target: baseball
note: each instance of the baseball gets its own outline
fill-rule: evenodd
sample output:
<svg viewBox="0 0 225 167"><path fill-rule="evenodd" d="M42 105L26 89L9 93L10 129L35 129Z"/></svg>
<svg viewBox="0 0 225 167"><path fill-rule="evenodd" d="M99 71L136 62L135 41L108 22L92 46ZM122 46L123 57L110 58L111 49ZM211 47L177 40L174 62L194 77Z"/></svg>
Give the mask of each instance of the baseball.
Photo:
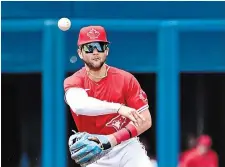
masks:
<svg viewBox="0 0 225 167"><path fill-rule="evenodd" d="M67 18L61 18L58 22L58 26L60 30L65 31L69 30L71 26L71 21Z"/></svg>

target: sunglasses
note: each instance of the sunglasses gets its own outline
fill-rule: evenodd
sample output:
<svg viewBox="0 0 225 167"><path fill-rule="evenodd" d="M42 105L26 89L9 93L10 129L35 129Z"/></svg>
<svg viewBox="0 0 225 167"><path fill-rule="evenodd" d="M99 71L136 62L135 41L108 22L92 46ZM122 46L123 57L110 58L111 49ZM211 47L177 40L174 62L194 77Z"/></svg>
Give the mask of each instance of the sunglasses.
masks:
<svg viewBox="0 0 225 167"><path fill-rule="evenodd" d="M93 53L94 49L97 49L98 52L103 53L108 47L108 43L100 42L94 42L92 43L85 44L82 46L82 50L84 50L86 54L87 53Z"/></svg>

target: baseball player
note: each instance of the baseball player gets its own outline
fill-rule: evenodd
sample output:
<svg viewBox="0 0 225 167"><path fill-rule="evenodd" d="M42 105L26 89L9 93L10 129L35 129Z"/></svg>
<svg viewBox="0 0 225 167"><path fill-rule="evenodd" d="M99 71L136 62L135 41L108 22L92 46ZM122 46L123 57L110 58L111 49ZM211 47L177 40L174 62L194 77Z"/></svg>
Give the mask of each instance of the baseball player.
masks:
<svg viewBox="0 0 225 167"><path fill-rule="evenodd" d="M79 132L76 133L70 136L68 143L72 159L81 166L94 167L151 167L150 161L143 146L136 137L150 128L152 124L146 93L142 89L135 77L131 74L120 69L110 66L106 64L106 58L109 52L109 42L104 28L100 26L89 26L81 28L78 39L78 55L83 61L85 65L84 67L72 75L65 79L64 83L65 95L65 101L70 107L72 115Z"/></svg>
<svg viewBox="0 0 225 167"><path fill-rule="evenodd" d="M212 140L210 136L202 134L197 140L196 145L196 146L183 152L180 157L179 167L218 167L218 156L216 152L211 148L212 142Z"/></svg>

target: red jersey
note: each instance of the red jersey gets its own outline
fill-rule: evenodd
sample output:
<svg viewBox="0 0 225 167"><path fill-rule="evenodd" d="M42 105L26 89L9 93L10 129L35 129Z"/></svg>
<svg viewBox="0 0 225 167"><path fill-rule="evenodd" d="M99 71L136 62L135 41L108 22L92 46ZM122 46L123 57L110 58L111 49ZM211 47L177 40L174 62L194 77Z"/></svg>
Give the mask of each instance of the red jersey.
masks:
<svg viewBox="0 0 225 167"><path fill-rule="evenodd" d="M197 152L196 148L189 150L185 152L181 155L180 164L182 164L178 167L218 167L218 158L216 153L212 150L208 150L208 152L202 155L201 155Z"/></svg>
<svg viewBox="0 0 225 167"><path fill-rule="evenodd" d="M101 100L109 102L120 103L132 108L143 110L148 109L148 103L146 93L141 89L140 85L136 79L133 75L125 71L112 67L108 67L107 77L104 78L97 82L92 81L88 76L85 68L84 67L78 71L71 76L65 79L64 84L64 88L66 92L69 88L76 87L85 89L88 95L89 96ZM74 120L77 127L80 132L86 132L94 134L110 134L115 132L119 130L128 124L130 120L116 113L115 114L111 114L96 116L92 116L78 115L74 112L71 112Z"/></svg>

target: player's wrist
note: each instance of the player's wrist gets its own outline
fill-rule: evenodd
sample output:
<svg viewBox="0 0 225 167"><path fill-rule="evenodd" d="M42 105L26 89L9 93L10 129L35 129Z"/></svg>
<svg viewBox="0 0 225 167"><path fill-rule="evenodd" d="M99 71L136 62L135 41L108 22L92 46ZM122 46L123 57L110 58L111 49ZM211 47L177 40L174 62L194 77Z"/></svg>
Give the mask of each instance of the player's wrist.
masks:
<svg viewBox="0 0 225 167"><path fill-rule="evenodd" d="M111 135L107 135L107 137L111 145L111 147L113 147L117 145L117 143L116 139L113 134L109 134Z"/></svg>
<svg viewBox="0 0 225 167"><path fill-rule="evenodd" d="M118 114L120 110L124 105L120 104L119 104L117 111Z"/></svg>
<svg viewBox="0 0 225 167"><path fill-rule="evenodd" d="M117 144L115 145L119 144L124 141L129 140L129 139L137 136L138 134L138 132L136 128L133 124L128 124L127 126L116 132L111 135L115 138L111 138L115 140L114 142Z"/></svg>
<svg viewBox="0 0 225 167"><path fill-rule="evenodd" d="M111 109L114 113L118 113L118 112L122 105L118 103L105 102L106 108L111 108Z"/></svg>

